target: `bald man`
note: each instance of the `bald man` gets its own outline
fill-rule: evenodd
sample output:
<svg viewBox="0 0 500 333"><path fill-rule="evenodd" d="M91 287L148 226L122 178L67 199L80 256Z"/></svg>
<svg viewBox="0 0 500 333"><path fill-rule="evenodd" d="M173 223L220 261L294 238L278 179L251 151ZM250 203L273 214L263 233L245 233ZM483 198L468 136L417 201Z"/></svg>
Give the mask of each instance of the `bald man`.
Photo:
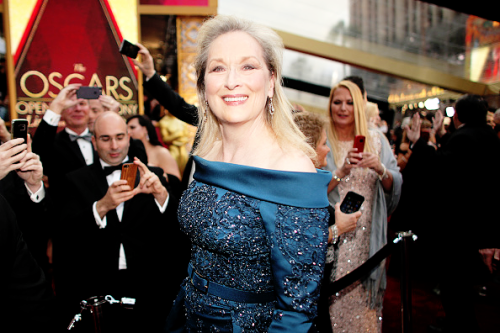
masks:
<svg viewBox="0 0 500 333"><path fill-rule="evenodd" d="M179 241L184 235L180 232L176 218L177 199L170 194L169 187L160 168L148 167L129 153L130 140L125 121L116 112L105 112L96 118L92 142L99 158L94 163L67 175L67 193L71 193L63 207L65 208L57 228L65 242L63 247L72 256L66 266L71 268L64 272L63 301L76 312L80 301L94 296L111 295L115 298L130 297L137 299L137 308L132 311L134 315L121 318L120 322L127 323L123 329L136 328L135 324L141 322L141 331L149 324L147 332L160 328L184 276L185 267L179 267L179 260L182 256L179 250L189 255L189 249L179 248ZM133 163L139 166L134 188L129 187L126 180L120 180L122 163Z"/></svg>

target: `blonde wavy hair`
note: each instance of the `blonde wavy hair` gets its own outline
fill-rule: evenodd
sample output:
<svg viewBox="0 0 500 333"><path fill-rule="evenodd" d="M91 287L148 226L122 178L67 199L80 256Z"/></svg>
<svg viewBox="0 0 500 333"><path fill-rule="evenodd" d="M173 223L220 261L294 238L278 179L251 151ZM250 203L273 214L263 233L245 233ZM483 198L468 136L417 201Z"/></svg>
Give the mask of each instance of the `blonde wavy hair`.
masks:
<svg viewBox="0 0 500 333"><path fill-rule="evenodd" d="M367 120L364 106L365 102L360 90L356 84L350 81L344 80L332 88L329 97L329 109L328 116L329 120L328 133L328 137L336 166L338 167L342 166L343 162L340 155L340 146L335 123L334 123L331 110L331 106L333 101L334 92L341 87L348 89L352 97L354 109L354 123L355 123L353 136L358 135L362 135L366 137L365 144L365 152L377 153L374 148L370 132L368 128Z"/></svg>
<svg viewBox="0 0 500 333"><path fill-rule="evenodd" d="M293 121L292 112L292 106L285 95L282 86L282 62L284 45L282 39L271 29L247 20L227 15L219 15L205 21L199 31L197 42L197 54L194 64L197 76L198 115L200 134L198 145L193 154L204 156L212 149L214 143L221 138L221 134L218 120L206 105L205 98L205 75L209 50L214 40L225 33L240 31L246 33L255 39L262 48L265 61L268 69L275 80L272 102L274 109L273 117L266 111L266 123L276 136L278 143L283 150L296 148L303 152L312 159L316 156L314 149L307 143L305 137ZM267 110L269 100L268 98L263 108Z"/></svg>

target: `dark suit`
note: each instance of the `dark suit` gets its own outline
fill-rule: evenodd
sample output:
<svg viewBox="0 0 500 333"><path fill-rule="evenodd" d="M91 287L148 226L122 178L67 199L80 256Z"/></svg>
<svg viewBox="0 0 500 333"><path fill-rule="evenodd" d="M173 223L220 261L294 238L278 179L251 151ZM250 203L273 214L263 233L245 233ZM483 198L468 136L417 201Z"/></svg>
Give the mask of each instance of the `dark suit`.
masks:
<svg viewBox="0 0 500 333"><path fill-rule="evenodd" d="M0 305L0 331L5 332L19 333L30 332L54 332L52 324L53 300L53 293L42 271L32 257L23 239L22 234L16 222L16 217L7 201L0 194L0 265L1 269L0 280L0 294L2 298Z"/></svg>
<svg viewBox="0 0 500 333"><path fill-rule="evenodd" d="M474 316L474 300L473 285L480 282L480 271L485 270L485 266L481 264L478 252L480 248L500 248L500 224L495 210L500 200L500 179L496 176L500 166L500 141L491 128L486 125L471 126L466 124L454 132L439 150L429 150L425 142L419 141L415 144L409 163L413 163L417 160L426 160L429 168L433 169L432 184L427 183L422 178L422 186L429 185L429 199L435 209L428 211L428 233L435 252L436 269L441 281L442 300L446 315L452 330L473 332L478 328Z"/></svg>
<svg viewBox="0 0 500 333"><path fill-rule="evenodd" d="M67 174L67 193L72 193L64 206L64 212L56 227L61 237L64 249L72 254L65 265L68 269L64 272L67 300L78 306L79 301L94 296L102 296L110 294L116 298L124 296L137 298L137 308L142 319L147 319L150 326L160 327L178 291L178 287L185 275L186 268L178 266L186 262L182 258L189 255L189 249L178 246L179 238L185 236L180 232L176 217L177 198L170 193L167 209L162 215L152 194L139 194L125 203L121 223L114 209L106 214L107 226L101 230L97 225L92 210L93 203L103 198L109 188L99 160L95 164ZM127 279L122 288L117 288L122 274L118 269L120 243L124 247L127 265ZM155 172L162 181L163 185L169 190L169 186L163 176L163 172L160 168L150 167L151 171ZM136 186L139 181L139 172L136 181Z"/></svg>
<svg viewBox="0 0 500 333"><path fill-rule="evenodd" d="M17 222L22 233L29 250L39 266L43 269L46 275L48 271L48 259L46 254L49 235L49 225L47 216L48 202L50 201L47 197L38 203L33 202L29 196L23 180L19 177L14 170L0 180L0 195L3 195L16 215Z"/></svg>

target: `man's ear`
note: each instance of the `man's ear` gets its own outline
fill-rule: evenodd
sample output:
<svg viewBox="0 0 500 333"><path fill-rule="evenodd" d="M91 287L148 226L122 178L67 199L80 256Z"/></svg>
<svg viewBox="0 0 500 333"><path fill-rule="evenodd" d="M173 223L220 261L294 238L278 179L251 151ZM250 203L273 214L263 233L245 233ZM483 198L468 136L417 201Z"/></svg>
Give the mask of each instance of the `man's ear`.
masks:
<svg viewBox="0 0 500 333"><path fill-rule="evenodd" d="M91 140L95 151L96 150L97 152L96 141L95 137L93 134L91 138Z"/></svg>

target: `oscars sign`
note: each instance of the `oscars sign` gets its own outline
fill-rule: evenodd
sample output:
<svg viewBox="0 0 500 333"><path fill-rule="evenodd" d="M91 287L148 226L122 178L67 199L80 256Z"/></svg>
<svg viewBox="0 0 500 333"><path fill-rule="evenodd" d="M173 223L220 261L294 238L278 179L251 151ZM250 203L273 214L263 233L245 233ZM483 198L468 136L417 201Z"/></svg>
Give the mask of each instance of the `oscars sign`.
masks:
<svg viewBox="0 0 500 333"><path fill-rule="evenodd" d="M138 39L137 16L137 0L15 0L8 4L16 96L14 111L18 118L27 118L33 127L37 125L53 98L55 98L61 89L71 83L79 83L83 86L102 86L102 93L114 97L121 105L120 115L138 114L138 91L137 72L131 60L118 53L123 37L135 44Z"/></svg>

